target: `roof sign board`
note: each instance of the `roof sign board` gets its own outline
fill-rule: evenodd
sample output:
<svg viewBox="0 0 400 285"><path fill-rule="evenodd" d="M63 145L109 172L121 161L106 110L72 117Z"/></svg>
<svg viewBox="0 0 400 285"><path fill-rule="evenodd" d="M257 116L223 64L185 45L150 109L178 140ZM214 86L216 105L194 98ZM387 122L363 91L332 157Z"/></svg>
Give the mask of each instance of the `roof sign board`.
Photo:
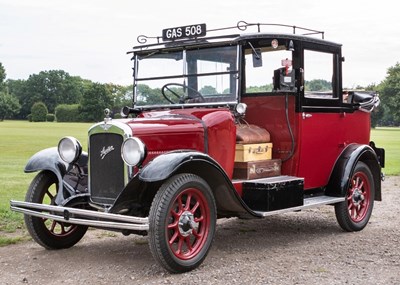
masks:
<svg viewBox="0 0 400 285"><path fill-rule="evenodd" d="M162 31L162 37L163 41L172 41L180 39L189 38L202 37L206 35L206 24L197 24L195 25L183 26L179 27L164 29Z"/></svg>

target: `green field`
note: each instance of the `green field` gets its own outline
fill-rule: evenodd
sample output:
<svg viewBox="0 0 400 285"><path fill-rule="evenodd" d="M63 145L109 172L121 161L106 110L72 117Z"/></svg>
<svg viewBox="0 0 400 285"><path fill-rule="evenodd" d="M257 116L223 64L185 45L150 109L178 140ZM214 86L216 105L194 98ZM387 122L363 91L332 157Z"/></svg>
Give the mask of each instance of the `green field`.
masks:
<svg viewBox="0 0 400 285"><path fill-rule="evenodd" d="M11 240L4 240L1 236L1 232L13 232L19 228L24 228L21 214L9 211L9 199L23 200L28 186L35 174L26 174L23 170L26 163L30 156L44 148L56 146L60 138L67 135L77 137L83 145L83 149L87 150L87 131L91 124L87 123L31 123L24 121L5 121L0 123L0 244L9 243L14 242ZM400 128L379 128L372 131L372 138L378 147L382 147L386 149L386 166L384 170L386 175L400 175Z"/></svg>
<svg viewBox="0 0 400 285"><path fill-rule="evenodd" d="M375 142L377 147L383 147L385 150L385 167L382 171L387 175L400 175L400 128L385 128L377 128L372 130L371 135L371 139Z"/></svg>
<svg viewBox="0 0 400 285"><path fill-rule="evenodd" d="M49 147L57 146L59 139L67 135L75 136L83 144L83 148L87 150L87 130L91 124L79 123L30 123L26 121L4 121L0 123L0 246L5 243L14 242L1 237L1 232L13 232L19 228L23 228L22 219L22 215L9 210L9 199L24 200L26 190L35 174L28 174L24 173L24 167L30 156L42 149Z"/></svg>

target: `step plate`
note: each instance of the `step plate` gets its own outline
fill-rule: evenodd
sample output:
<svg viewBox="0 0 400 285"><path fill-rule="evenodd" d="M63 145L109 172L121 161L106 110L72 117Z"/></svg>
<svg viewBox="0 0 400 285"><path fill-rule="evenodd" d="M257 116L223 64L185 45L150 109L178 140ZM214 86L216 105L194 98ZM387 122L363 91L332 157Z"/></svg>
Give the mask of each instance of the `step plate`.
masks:
<svg viewBox="0 0 400 285"><path fill-rule="evenodd" d="M255 179L247 180L237 180L240 181L244 184L249 183L271 184L278 183L295 181L296 180L304 180L304 178L301 178L293 176L292 176L283 175L279 176L264 178Z"/></svg>
<svg viewBox="0 0 400 285"><path fill-rule="evenodd" d="M290 208L283 209L272 211L265 212L257 211L253 211L256 213L264 217L295 211L316 207L324 205L333 204L342 202L346 199L343 197L334 197L328 196L322 195L324 196L320 196L308 198L304 199L304 205Z"/></svg>

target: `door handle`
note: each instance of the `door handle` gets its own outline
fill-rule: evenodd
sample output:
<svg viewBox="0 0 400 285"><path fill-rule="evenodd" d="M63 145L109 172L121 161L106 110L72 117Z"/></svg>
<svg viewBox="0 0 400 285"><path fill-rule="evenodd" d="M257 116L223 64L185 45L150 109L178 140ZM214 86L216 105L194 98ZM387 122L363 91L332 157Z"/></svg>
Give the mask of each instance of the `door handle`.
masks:
<svg viewBox="0 0 400 285"><path fill-rule="evenodd" d="M303 112L302 114L302 118L304 119L313 117L312 116L312 114L307 113Z"/></svg>

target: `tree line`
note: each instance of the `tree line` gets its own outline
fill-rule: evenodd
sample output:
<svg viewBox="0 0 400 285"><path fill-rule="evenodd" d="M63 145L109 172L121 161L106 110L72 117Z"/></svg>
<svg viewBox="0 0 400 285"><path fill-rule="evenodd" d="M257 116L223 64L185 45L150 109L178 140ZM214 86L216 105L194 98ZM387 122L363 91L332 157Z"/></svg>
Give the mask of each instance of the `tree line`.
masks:
<svg viewBox="0 0 400 285"><path fill-rule="evenodd" d="M11 79L5 80L6 76L6 70L0 62L0 120L9 119L29 119L38 113L43 119L43 112L49 114L56 114L58 110L62 113L66 109L72 112L70 117L65 118L65 111L62 117L68 121L75 121L92 122L102 120L103 116L102 110L109 108L118 111L124 106L131 105L132 95L132 86L123 86L110 83L106 84L97 83L77 76L72 76L68 73L62 70L57 70L43 71L37 74L31 74L27 80L15 80Z"/></svg>
<svg viewBox="0 0 400 285"><path fill-rule="evenodd" d="M118 114L121 107L132 105L132 86L123 86L110 83L106 84L97 83L77 76L73 76L62 70L52 70L30 75L27 80L20 80L6 79L6 71L0 61L0 121L6 119L28 119L36 121L38 116L41 120L73 121L92 122L103 120L103 110L108 107ZM400 62L387 69L387 74L384 80L378 84L372 84L366 87L359 86L355 89L377 90L380 95L381 105L372 115L372 125L391 126L400 126ZM324 85L324 82L315 81L308 84ZM148 86L138 86L144 91ZM142 93L152 93L148 91Z"/></svg>

